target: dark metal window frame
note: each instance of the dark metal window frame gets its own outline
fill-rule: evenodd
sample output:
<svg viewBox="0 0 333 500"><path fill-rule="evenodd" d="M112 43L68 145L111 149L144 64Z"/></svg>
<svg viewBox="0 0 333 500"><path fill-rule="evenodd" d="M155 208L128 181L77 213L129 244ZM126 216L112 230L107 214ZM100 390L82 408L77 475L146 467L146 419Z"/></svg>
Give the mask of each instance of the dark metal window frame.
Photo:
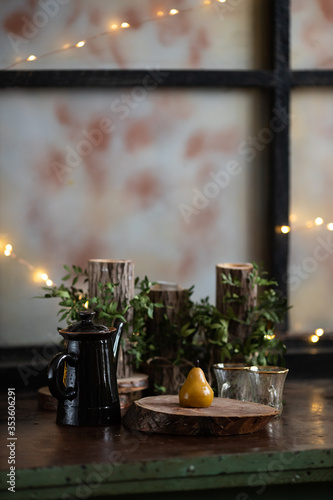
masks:
<svg viewBox="0 0 333 500"><path fill-rule="evenodd" d="M290 0L273 0L270 7L271 47L271 70L249 70L245 71L231 70L165 70L165 74L158 88L206 88L253 88L271 91L270 114L273 118L273 110L278 109L286 126L280 132L276 132L270 146L271 157L269 195L269 235L271 260L270 269L279 284L281 291L287 295L287 277L289 235L276 232L275 228L288 223L289 213L290 139L289 113L291 92L294 87L307 86L333 86L333 70L292 71L289 64ZM112 88L141 85L144 78L152 78L146 70L46 70L18 71L8 70L0 73L0 87L51 88Z"/></svg>
<svg viewBox="0 0 333 500"><path fill-rule="evenodd" d="M275 227L288 224L289 210L289 184L290 162L289 153L290 135L289 118L290 97L292 88L306 86L315 87L324 86L333 87L333 71L312 70L308 71L292 71L289 64L290 0L272 0L270 4L270 19L271 37L269 41L271 48L271 70L247 71L168 70L159 86L165 88L254 88L269 92L271 96L270 105L270 113L273 118L273 109L279 109L285 124L284 129L276 133L270 145L269 226L270 237L271 271L279 283L282 291L287 295L287 275L289 235L276 232ZM129 70L112 70L108 71L82 70L71 71L65 70L39 71L0 71L0 87L51 88L112 88L141 85L143 78L147 78L147 71ZM310 346L302 339L287 339L286 343L288 348L286 362L290 370L290 377L299 378L332 377L331 358L333 350L331 339L326 337L321 343L322 347ZM11 379L11 384L19 390L34 390L46 383L46 370L47 360L37 373L29 379L29 385L24 387L18 368L35 371L34 357L40 348L9 348L0 352L0 391L7 390L7 381Z"/></svg>

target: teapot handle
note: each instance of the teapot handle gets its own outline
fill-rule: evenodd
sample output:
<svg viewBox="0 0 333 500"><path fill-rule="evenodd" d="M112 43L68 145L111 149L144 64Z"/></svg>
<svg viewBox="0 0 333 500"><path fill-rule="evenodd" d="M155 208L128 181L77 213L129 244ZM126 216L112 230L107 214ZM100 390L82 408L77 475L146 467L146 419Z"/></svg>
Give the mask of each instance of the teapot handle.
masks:
<svg viewBox="0 0 333 500"><path fill-rule="evenodd" d="M47 374L48 378L48 383L51 394L57 399L67 399L72 400L76 397L77 393L76 387L68 387L64 389L63 380L62 382L63 374L63 369L61 369L61 365L65 362L67 362L69 366L75 367L77 366L78 358L74 355L67 353L59 352L52 358L48 366Z"/></svg>

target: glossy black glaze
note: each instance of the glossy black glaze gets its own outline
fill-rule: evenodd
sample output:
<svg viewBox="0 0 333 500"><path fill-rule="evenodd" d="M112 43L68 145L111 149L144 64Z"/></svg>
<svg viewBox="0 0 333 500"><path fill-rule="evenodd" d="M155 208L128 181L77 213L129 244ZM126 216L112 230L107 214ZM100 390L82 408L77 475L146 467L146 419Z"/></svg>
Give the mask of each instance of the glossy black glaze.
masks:
<svg viewBox="0 0 333 500"><path fill-rule="evenodd" d="M80 321L69 326L64 330L60 330L60 333L70 333L68 332L75 333L101 333L110 332L110 330L107 326L103 325L97 325L93 323L93 319L95 315L94 311L85 310L79 312Z"/></svg>
<svg viewBox="0 0 333 500"><path fill-rule="evenodd" d="M119 423L121 418L116 374L118 350L122 327L122 323L118 329L92 324L92 314L87 318L87 312L80 314L82 321L79 325L71 325L67 330L60 330L60 334L64 337L66 346L65 351L54 356L48 366L48 380L51 393L58 399L57 424L66 425L86 425L90 426L101 425L110 425Z"/></svg>

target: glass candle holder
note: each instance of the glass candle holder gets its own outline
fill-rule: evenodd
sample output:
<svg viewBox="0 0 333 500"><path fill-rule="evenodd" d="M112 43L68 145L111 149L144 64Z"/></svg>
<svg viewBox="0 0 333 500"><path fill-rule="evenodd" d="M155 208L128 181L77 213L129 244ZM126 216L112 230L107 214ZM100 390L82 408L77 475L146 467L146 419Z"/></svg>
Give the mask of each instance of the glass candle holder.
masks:
<svg viewBox="0 0 333 500"><path fill-rule="evenodd" d="M288 373L289 369L276 366L253 366L248 368L248 373L251 385L251 389L252 397L251 401L273 407L279 411L280 416L282 412L283 402L282 398L285 380Z"/></svg>
<svg viewBox="0 0 333 500"><path fill-rule="evenodd" d="M251 392L252 388L249 378L248 368L245 364L219 363L213 366L215 376L217 381L218 389L218 397L247 401L251 400L252 396Z"/></svg>

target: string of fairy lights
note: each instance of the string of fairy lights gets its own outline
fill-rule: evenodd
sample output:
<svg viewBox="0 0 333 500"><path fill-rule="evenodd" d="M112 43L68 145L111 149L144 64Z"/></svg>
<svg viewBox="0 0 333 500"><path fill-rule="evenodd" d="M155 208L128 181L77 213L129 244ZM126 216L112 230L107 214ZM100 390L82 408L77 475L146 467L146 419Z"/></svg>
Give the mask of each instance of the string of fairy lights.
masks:
<svg viewBox="0 0 333 500"><path fill-rule="evenodd" d="M104 31L77 42L73 44L67 43L60 48L55 50L38 55L32 54L25 58L17 58L15 62L3 69L10 69L18 65L26 62L30 62L69 50L82 48L91 41L118 31L131 28L130 24L125 18L124 20L110 23L108 31ZM13 252L13 246L9 243L0 241L0 252L4 247L3 254L8 257L11 257L34 273L34 281L44 281L47 286L52 286L54 283L45 272L38 269L26 260L19 257ZM155 17L144 20L140 23L142 24L155 21L172 16L180 15L205 7L209 7L217 3L224 4L228 0L205 0L194 7L183 9L172 8L165 11L159 10L155 13Z"/></svg>
<svg viewBox="0 0 333 500"><path fill-rule="evenodd" d="M282 225L276 227L276 233L287 234L293 232L316 229L316 228L321 229L325 227L329 231L333 231L333 222L325 222L323 218L319 216L314 219L307 220L304 224L300 225L296 225L297 219L295 215L291 214L289 217L290 225ZM323 328L316 328L314 334L310 335L309 340L313 343L317 343L323 335L325 333Z"/></svg>
<svg viewBox="0 0 333 500"><path fill-rule="evenodd" d="M23 63L36 61L38 59L44 58L70 50L82 48L91 41L95 40L100 37L109 36L121 30L130 29L133 27L131 25L126 19L115 22L110 22L109 29L100 33L96 34L74 43L66 43L61 47L52 51L38 55L31 54L26 58L17 58L15 62L3 69L7 70ZM227 2L227 0L204 0L196 6L188 8L180 9L173 8L169 10L160 10L156 11L155 16L141 21L140 24L145 24L166 18L191 12L201 8L208 7L218 4L223 4Z"/></svg>
<svg viewBox="0 0 333 500"><path fill-rule="evenodd" d="M294 224L296 217L291 214L289 218L293 228L289 225L276 226L276 232L280 233L287 234L292 230L293 232L311 229L322 226L326 223L322 217L317 217L312 220L307 220L304 225L298 225ZM329 231L333 231L333 222L327 222L326 225L326 229Z"/></svg>
<svg viewBox="0 0 333 500"><path fill-rule="evenodd" d="M26 58L18 58L10 65L3 69L9 69L26 62L30 63L39 59L70 50L82 48L92 40L132 28L131 24L126 19L115 22L111 22L109 26L109 30L91 36L72 44L68 43L55 50L37 55L31 54ZM20 264L25 266L33 275L34 282L45 283L49 288L55 284L49 277L47 273L14 253L11 243L0 240L0 251L4 256L13 258ZM155 13L155 17L144 20L141 24L152 22L161 19L184 14L199 8L209 7L217 3L223 4L228 0L203 0L198 6L184 9L178 9L174 8L165 11L159 10ZM289 219L291 225L276 226L276 233L287 234L291 231L296 231L309 230L315 228L324 227L324 220L321 216L314 219L306 221L303 225L296 226L296 218L291 215ZM318 342L324 333L324 329L318 327L309 339L313 343ZM325 228L329 231L333 231L333 222L327 222ZM88 303L84 306L88 307Z"/></svg>
<svg viewBox="0 0 333 500"><path fill-rule="evenodd" d="M25 259L18 256L13 252L13 246L6 241L0 240L0 252L2 252L4 256L13 258L20 264L28 268L33 274L33 281L41 283L44 282L49 287L53 286L54 284L53 280L49 278L48 274L43 270L33 265ZM313 220L309 220L302 226L296 226L295 231L304 229L308 230L321 227L324 228L324 220L322 217L318 217ZM317 328L309 338L310 342L317 343L325 332L323 328ZM287 234L292 231L293 233L295 229L285 225L276 228L277 232L281 234ZM333 231L333 223L331 222L325 224L328 231ZM276 335L267 335L266 338L274 338ZM84 306L88 309L88 301ZM292 215L289 219L293 220Z"/></svg>
<svg viewBox="0 0 333 500"><path fill-rule="evenodd" d="M46 285L50 287L54 284L45 271L41 270L41 269L36 267L26 260L16 255L13 251L13 246L9 243L0 241L0 250L6 257L10 257L17 261L18 263L27 267L29 271L33 273L33 281L38 282L45 282Z"/></svg>

